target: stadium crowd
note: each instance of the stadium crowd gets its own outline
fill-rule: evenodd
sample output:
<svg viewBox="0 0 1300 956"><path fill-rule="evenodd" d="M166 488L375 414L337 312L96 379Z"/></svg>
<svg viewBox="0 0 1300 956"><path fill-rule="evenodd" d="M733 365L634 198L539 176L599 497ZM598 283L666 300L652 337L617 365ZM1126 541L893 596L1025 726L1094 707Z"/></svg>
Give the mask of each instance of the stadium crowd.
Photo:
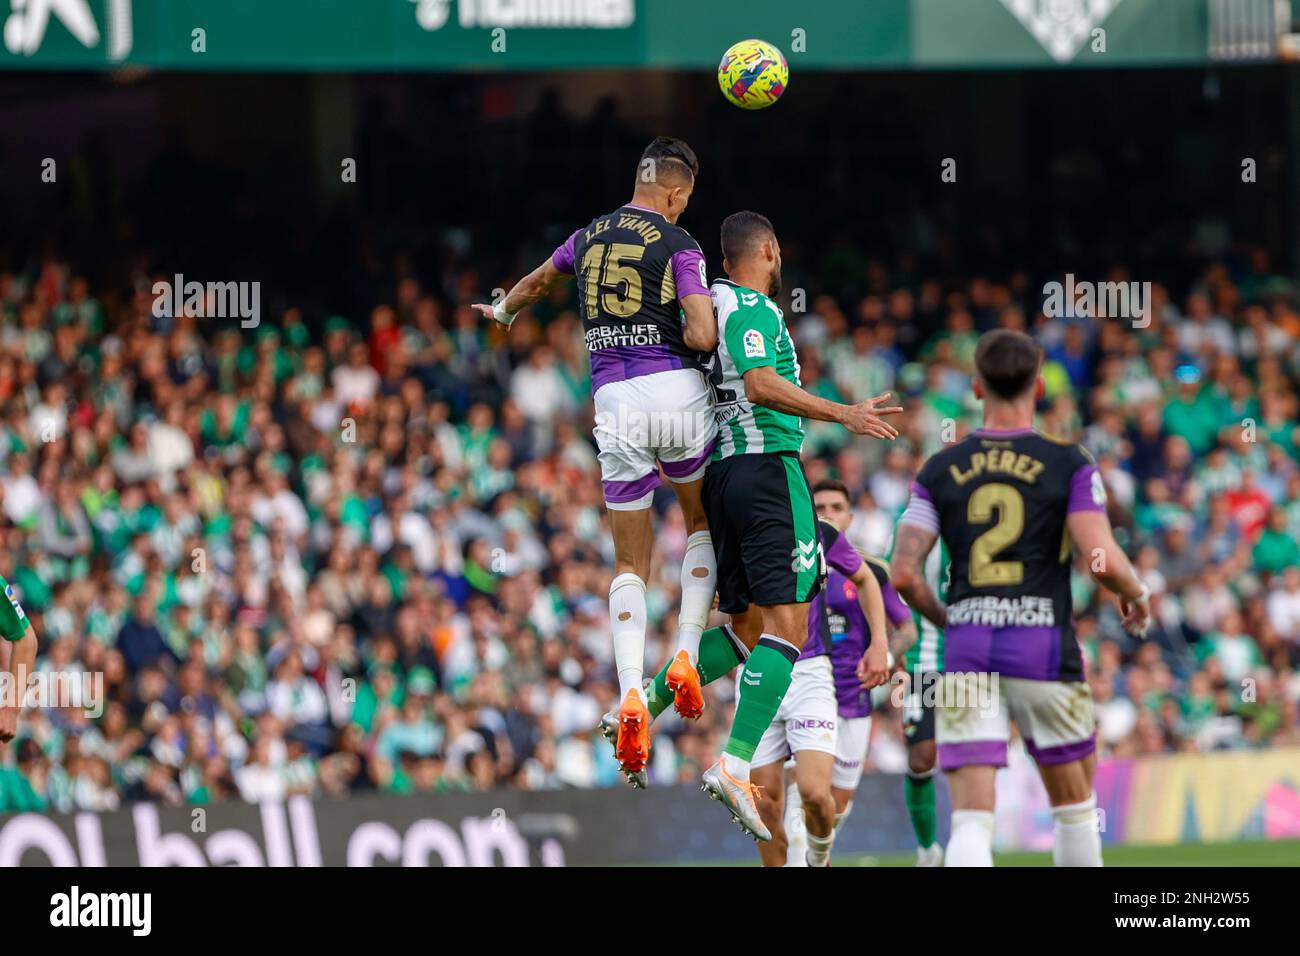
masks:
<svg viewBox="0 0 1300 956"><path fill-rule="evenodd" d="M150 273L110 299L53 256L28 271L0 273L0 566L37 628L42 675L102 675L98 707L30 707L4 756L0 808L109 809L139 798L176 804L373 790L414 793L462 789L618 786L622 779L596 724L615 696L606 602L612 559L591 432L589 370L570 287L518 320L508 336L480 321L467 304L487 297L477 274L462 265L431 286L408 274L366 316L307 316L290 307L245 330L237 320L156 314ZM969 382L976 336L997 325L1027 328L1047 350L1041 429L1083 443L1097 458L1109 491L1111 517L1152 593L1155 623L1145 643L1132 640L1083 574L1076 575L1076 613L1097 703L1102 756L1300 744L1300 318L1291 289L1259 251L1236 269L1213 264L1187 289L1156 288L1148 319L1042 314L1041 288L1021 272L1003 280L930 278L911 261L866 261L853 292L837 297L808 280L784 297L808 389L839 401L895 390L907 407L898 441L886 445L814 423L804 450L809 479L836 474L855 492L854 544L882 556L919 463L978 422ZM712 760L730 716L733 684L711 684L705 718L690 729L668 713L657 727L652 783L693 780ZM648 665L658 667L672 646L685 529L665 489L651 585ZM906 763L897 712L882 692L870 759L877 770L901 771Z"/></svg>

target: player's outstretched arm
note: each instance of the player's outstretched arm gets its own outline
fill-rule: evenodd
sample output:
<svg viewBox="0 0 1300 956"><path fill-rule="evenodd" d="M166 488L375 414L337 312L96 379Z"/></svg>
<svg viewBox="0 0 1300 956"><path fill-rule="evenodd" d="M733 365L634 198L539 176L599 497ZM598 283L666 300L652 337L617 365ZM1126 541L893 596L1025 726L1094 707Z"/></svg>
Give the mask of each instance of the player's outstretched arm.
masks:
<svg viewBox="0 0 1300 956"><path fill-rule="evenodd" d="M1128 558L1115 539L1109 519L1104 511L1078 510L1069 513L1067 517L1068 532L1079 552L1087 557L1091 575L1102 586L1118 595L1125 628L1139 637L1145 634L1150 615L1148 590L1137 577Z"/></svg>
<svg viewBox="0 0 1300 956"><path fill-rule="evenodd" d="M930 587L923 572L925 560L938 538L937 531L915 524L905 522L898 525L891 560L891 583L910 607L938 627L946 627L946 610Z"/></svg>
<svg viewBox="0 0 1300 956"><path fill-rule="evenodd" d="M704 294L696 293L683 296L679 301L685 317L683 328L683 340L688 347L697 351L706 353L711 352L717 347L718 339L717 320L713 309L711 296Z"/></svg>
<svg viewBox="0 0 1300 956"><path fill-rule="evenodd" d="M572 278L571 274L563 272L556 268L550 257L546 261L516 283L503 299L494 305L476 303L473 307L483 315L509 328L518 312L532 305L543 298L562 282Z"/></svg>
<svg viewBox="0 0 1300 956"><path fill-rule="evenodd" d="M853 405L844 405L815 396L781 377L772 366L764 365L752 368L744 373L745 394L751 403L789 414L821 421L837 422L853 433L885 439L897 438L897 431L880 416L902 413L903 407L885 405L891 393L885 393Z"/></svg>
<svg viewBox="0 0 1300 956"><path fill-rule="evenodd" d="M868 623L870 642L858 666L857 675L863 686L868 689L884 684L889 678L888 626L883 593L879 584L867 564L863 563L851 579L857 590L859 602Z"/></svg>

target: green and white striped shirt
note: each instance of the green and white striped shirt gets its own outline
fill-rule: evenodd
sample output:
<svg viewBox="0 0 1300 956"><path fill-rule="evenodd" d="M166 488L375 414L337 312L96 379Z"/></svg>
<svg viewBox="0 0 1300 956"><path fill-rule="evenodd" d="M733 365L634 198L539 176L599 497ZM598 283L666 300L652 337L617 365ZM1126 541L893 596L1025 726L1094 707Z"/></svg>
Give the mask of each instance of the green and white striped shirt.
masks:
<svg viewBox="0 0 1300 956"><path fill-rule="evenodd" d="M719 439L713 458L717 460L740 454L800 452L805 434L801 417L754 405L747 399L743 375L750 370L764 366L773 367L781 377L797 386L801 386L798 358L781 310L769 296L720 278L713 283L711 295L719 329L718 347L709 378L714 393Z"/></svg>

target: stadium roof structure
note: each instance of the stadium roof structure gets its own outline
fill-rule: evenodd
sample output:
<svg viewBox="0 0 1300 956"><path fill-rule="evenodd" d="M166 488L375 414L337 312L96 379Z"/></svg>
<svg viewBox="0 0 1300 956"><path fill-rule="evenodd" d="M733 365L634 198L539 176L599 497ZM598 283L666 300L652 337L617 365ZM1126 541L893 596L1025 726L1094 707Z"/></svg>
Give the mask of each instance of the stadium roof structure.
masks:
<svg viewBox="0 0 1300 956"><path fill-rule="evenodd" d="M784 49L794 69L944 69L1163 66L1278 59L1292 25L1292 0L829 0L795 5L785 0L445 0L109 0L8 0L0 53L0 69L114 69L126 66L189 71L480 71L621 68L713 69L726 46L746 36L762 37Z"/></svg>

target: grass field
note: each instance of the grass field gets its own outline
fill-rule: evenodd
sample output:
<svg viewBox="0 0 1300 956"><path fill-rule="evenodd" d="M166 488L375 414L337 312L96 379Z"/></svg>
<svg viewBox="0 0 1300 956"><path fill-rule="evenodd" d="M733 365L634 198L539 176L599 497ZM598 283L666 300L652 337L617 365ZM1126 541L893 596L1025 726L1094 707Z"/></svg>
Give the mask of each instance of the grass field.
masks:
<svg viewBox="0 0 1300 956"><path fill-rule="evenodd" d="M1184 844L1169 846L1118 846L1104 848L1104 861L1107 866L1193 866L1225 867L1230 866L1300 866L1300 840L1286 841L1259 841L1218 844ZM1043 853L995 853L995 863L999 866L1051 866L1051 854ZM837 866L914 866L915 860L912 855L874 857L868 856L834 861Z"/></svg>
<svg viewBox="0 0 1300 956"><path fill-rule="evenodd" d="M1104 850L1105 865L1111 867L1144 866L1169 867L1300 866L1300 840L1256 841L1219 844L1183 844L1171 846L1130 846L1108 847ZM835 855L833 859L834 866L915 866L915 857L911 855L861 856L857 857ZM1050 854L1042 853L995 853L995 865L1017 867L1051 866ZM716 865L747 865L731 863L722 863Z"/></svg>

